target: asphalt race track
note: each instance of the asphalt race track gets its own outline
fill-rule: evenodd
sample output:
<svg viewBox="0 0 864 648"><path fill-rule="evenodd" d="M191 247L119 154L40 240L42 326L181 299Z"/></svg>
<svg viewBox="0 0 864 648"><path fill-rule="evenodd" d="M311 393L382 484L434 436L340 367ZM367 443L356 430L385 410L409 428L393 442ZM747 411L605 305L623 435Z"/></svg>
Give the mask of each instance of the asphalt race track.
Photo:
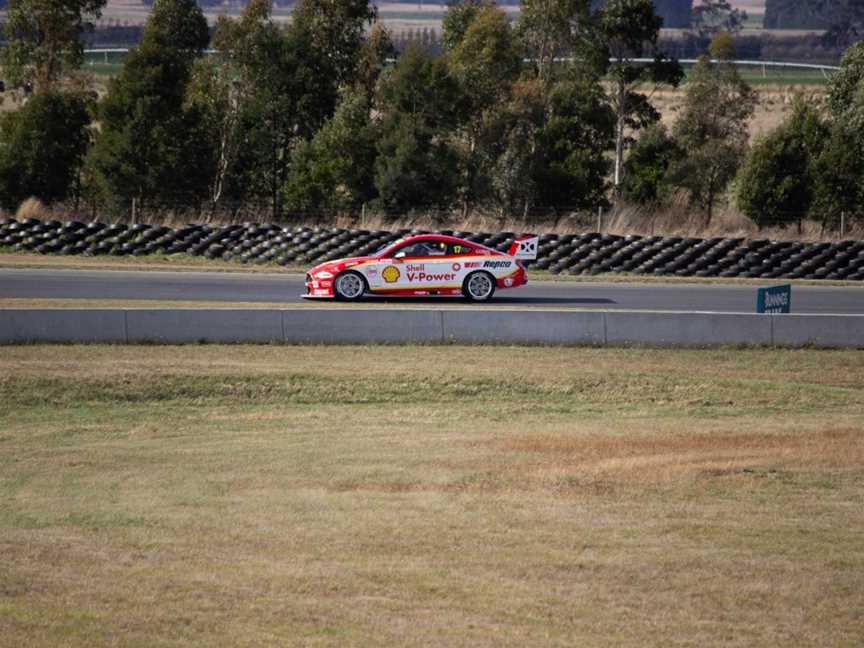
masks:
<svg viewBox="0 0 864 648"><path fill-rule="evenodd" d="M40 269L0 269L0 298L119 300L148 300L230 302L258 302L289 306L303 303L311 307L333 305L333 301L315 302L301 299L304 277L298 274L135 271L95 271ZM657 310L672 311L755 312L757 285L600 283L556 281L535 281L522 288L499 291L487 307L518 307L597 309ZM864 314L864 287L826 286L793 286L792 295L792 313ZM386 304L400 306L460 305L467 302L459 298L370 298L363 300L365 305ZM778 283L767 280L763 285Z"/></svg>

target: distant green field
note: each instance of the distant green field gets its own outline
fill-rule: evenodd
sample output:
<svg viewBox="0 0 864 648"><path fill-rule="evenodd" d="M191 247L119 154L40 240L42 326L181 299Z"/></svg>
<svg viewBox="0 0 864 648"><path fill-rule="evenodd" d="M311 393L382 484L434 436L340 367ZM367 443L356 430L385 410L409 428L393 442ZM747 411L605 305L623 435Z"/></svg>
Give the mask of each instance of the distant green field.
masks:
<svg viewBox="0 0 864 648"><path fill-rule="evenodd" d="M109 64L118 66L121 65L128 52L124 51L116 52L94 52L86 52L84 58L85 65Z"/></svg>
<svg viewBox="0 0 864 648"><path fill-rule="evenodd" d="M101 76L115 76L119 74L122 69L122 64L107 64L97 63L95 64L89 64L85 65L84 69L94 74Z"/></svg>
<svg viewBox="0 0 864 648"><path fill-rule="evenodd" d="M796 85L824 85L830 76L830 72L826 75L820 70L768 67L763 68L747 66L741 66L737 69L742 78L747 82L754 85L767 84Z"/></svg>
<svg viewBox="0 0 864 648"><path fill-rule="evenodd" d="M126 52L121 52L99 53L85 52L83 69L94 74L101 76L114 76L120 73L122 69L122 62L126 55Z"/></svg>

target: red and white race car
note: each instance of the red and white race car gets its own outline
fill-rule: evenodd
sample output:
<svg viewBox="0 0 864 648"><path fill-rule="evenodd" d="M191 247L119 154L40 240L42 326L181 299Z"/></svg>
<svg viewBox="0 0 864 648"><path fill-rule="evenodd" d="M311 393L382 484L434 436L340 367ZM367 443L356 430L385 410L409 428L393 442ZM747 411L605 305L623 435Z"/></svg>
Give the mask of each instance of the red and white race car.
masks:
<svg viewBox="0 0 864 648"><path fill-rule="evenodd" d="M368 293L389 296L450 296L461 295L472 301L486 301L492 297L496 289L516 288L527 283L526 271L522 261L537 258L538 237L523 236L516 239L506 254L484 246L450 236L430 234L406 237L389 245L371 256L350 258L326 262L311 269L306 276L306 298L334 298L346 300L358 300Z"/></svg>

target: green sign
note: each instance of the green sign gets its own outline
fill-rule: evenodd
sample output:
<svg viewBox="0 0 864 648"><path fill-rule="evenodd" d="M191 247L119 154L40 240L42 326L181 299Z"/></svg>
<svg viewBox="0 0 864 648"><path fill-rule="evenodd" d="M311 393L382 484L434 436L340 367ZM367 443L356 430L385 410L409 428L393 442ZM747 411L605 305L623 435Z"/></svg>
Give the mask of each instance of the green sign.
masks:
<svg viewBox="0 0 864 648"><path fill-rule="evenodd" d="M770 314L790 313L791 305L791 284L764 288L759 288L757 292L757 313Z"/></svg>

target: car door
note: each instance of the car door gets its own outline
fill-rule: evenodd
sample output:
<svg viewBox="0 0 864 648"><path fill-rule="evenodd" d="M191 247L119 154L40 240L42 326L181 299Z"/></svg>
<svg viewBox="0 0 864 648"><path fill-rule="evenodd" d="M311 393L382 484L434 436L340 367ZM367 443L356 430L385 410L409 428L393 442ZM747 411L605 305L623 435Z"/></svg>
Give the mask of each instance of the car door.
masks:
<svg viewBox="0 0 864 648"><path fill-rule="evenodd" d="M457 276L447 255L447 244L444 240L427 239L408 243L392 253L389 259L382 260L382 267L379 271L380 279L380 289L386 291L410 291L420 294L426 293L455 285Z"/></svg>
<svg viewBox="0 0 864 648"><path fill-rule="evenodd" d="M377 257L357 265L356 270L362 273L366 279L368 286L372 292L383 292L387 291L398 290L402 272L399 270L387 270L388 267L397 263L396 259L393 258L395 253L405 248L407 244L403 244L392 253L384 257Z"/></svg>

